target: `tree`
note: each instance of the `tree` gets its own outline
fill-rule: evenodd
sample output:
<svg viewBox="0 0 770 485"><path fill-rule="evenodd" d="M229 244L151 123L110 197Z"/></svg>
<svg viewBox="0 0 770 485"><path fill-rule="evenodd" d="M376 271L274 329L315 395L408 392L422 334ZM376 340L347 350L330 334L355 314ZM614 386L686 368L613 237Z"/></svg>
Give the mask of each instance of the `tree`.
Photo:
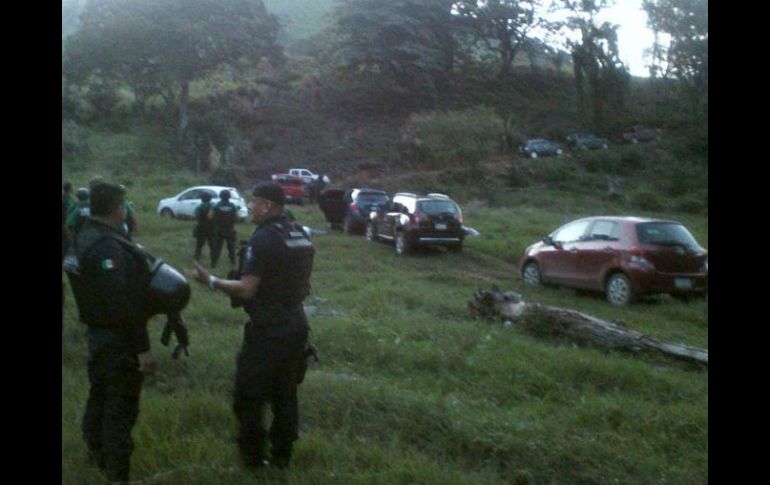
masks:
<svg viewBox="0 0 770 485"><path fill-rule="evenodd" d="M187 126L190 82L203 77L222 65L243 60L257 61L265 56L275 59L279 59L279 50L275 40L278 29L277 19L266 10L261 0L90 0L83 13L79 29L64 42L64 74L73 82L84 82L94 76L126 83L133 89L138 103L156 94L162 96L169 107L178 106L177 140L181 143Z"/></svg>
<svg viewBox="0 0 770 485"><path fill-rule="evenodd" d="M623 108L625 95L630 82L630 75L619 58L617 42L617 26L606 22L599 24L596 18L600 11L613 3L613 0L561 0L561 5L571 13L564 26L579 33L580 39L568 41L572 55L578 113L581 118L589 120L594 129L600 130L604 127L607 108L612 107L618 110Z"/></svg>
<svg viewBox="0 0 770 485"><path fill-rule="evenodd" d="M451 76L459 46L454 32L458 27L457 19L452 13L453 0L392 0L385 2L378 0L346 0L336 9L336 20L334 29L338 36L333 57L339 67L361 79L366 78L379 85L380 89L391 93L414 96L418 93L429 97L436 93L436 83Z"/></svg>
<svg viewBox="0 0 770 485"><path fill-rule="evenodd" d="M529 31L540 23L534 12L541 6L539 0L489 0L481 2L477 0L466 0L456 2L457 13L472 26L477 42L483 42L489 50L497 53L499 58L499 75L504 76L509 73L513 62L520 49L525 45Z"/></svg>
<svg viewBox="0 0 770 485"><path fill-rule="evenodd" d="M691 96L694 106L708 107L708 0L644 0L642 5L648 16L648 25L657 33L667 34L670 38L668 49L658 48L653 53L653 65L660 64L666 68L661 72L663 77L672 76L682 82Z"/></svg>

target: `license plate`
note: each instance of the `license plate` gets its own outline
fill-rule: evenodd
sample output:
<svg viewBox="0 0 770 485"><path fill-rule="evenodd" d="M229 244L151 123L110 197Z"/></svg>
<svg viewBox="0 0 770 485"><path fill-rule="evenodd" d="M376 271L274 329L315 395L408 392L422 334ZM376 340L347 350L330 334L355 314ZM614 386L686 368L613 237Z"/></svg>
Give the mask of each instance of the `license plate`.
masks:
<svg viewBox="0 0 770 485"><path fill-rule="evenodd" d="M677 289L692 289L692 280L688 278L675 278L674 280L674 284Z"/></svg>
<svg viewBox="0 0 770 485"><path fill-rule="evenodd" d="M447 225L443 223L438 223L434 226L436 230L445 230L447 229Z"/></svg>

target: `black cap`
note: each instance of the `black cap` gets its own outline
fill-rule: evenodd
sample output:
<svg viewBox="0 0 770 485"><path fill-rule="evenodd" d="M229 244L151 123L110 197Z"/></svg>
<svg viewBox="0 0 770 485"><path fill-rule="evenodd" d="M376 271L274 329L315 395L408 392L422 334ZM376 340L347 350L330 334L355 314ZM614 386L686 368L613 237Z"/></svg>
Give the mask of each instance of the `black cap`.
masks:
<svg viewBox="0 0 770 485"><path fill-rule="evenodd" d="M263 198L281 206L285 206L285 196L282 187L276 183L272 182L264 182L259 184L253 189L252 194L255 197Z"/></svg>
<svg viewBox="0 0 770 485"><path fill-rule="evenodd" d="M225 200L225 201L229 200L231 195L229 191L230 190L224 189L222 190L221 190L219 194L219 198Z"/></svg>
<svg viewBox="0 0 770 485"><path fill-rule="evenodd" d="M90 192L90 201L91 214L97 216L107 216L117 209L120 205L124 203L126 191L124 187L117 184L102 182L93 187Z"/></svg>
<svg viewBox="0 0 770 485"><path fill-rule="evenodd" d="M89 197L89 190L85 188L79 188L76 193L76 196L78 200L83 201L87 201Z"/></svg>

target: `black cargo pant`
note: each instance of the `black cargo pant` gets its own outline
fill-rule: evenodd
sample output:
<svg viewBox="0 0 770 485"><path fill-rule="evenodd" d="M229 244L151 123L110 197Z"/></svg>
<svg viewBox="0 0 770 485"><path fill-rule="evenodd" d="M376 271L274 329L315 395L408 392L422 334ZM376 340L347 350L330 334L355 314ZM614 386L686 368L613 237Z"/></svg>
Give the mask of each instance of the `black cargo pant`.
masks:
<svg viewBox="0 0 770 485"><path fill-rule="evenodd" d="M236 261L235 256L236 255L235 250L237 236L235 230L231 231L226 231L216 232L212 238L211 253L211 266L215 267L219 259L223 245L226 241L228 254L231 265L235 265Z"/></svg>
<svg viewBox="0 0 770 485"><path fill-rule="evenodd" d="M244 343L238 356L233 408L239 423L238 447L244 464L248 467L258 467L265 457L265 446L269 437L271 447L272 463L280 467L288 465L294 442L298 437L298 408L297 391L299 374L305 371L301 368L306 364L304 353L308 335L307 327L303 326L294 331L272 336L270 330L248 322L244 330ZM267 432L264 421L264 405L269 403L274 419Z"/></svg>
<svg viewBox="0 0 770 485"><path fill-rule="evenodd" d="M82 433L91 457L101 469L105 471L110 481L128 481L130 472L130 459L134 446L131 433L138 417L140 396L143 379L143 375L138 371L138 358L127 350L116 333L106 329L98 329L90 328L88 336L89 357L88 362L89 394L82 426Z"/></svg>
<svg viewBox="0 0 770 485"><path fill-rule="evenodd" d="M213 256L214 256L214 239L210 232L200 231L195 231L194 236L196 241L194 257L196 261L200 261L202 250L207 243L209 247L209 251L212 263L213 264L214 260Z"/></svg>

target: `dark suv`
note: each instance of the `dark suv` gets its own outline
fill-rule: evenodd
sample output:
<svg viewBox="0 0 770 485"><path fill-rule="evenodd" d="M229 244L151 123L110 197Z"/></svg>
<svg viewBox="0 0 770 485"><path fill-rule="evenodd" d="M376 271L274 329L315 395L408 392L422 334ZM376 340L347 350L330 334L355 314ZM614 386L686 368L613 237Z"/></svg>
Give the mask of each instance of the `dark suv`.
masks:
<svg viewBox="0 0 770 485"><path fill-rule="evenodd" d="M465 233L462 213L458 205L446 195L433 193L421 196L410 193L395 193L391 204L379 210L372 212L366 226L366 236L369 241L386 240L394 241L397 254L402 255L408 253L418 246L443 246L454 252L461 251Z"/></svg>
<svg viewBox="0 0 770 485"><path fill-rule="evenodd" d="M346 191L343 197L345 212L343 220L343 229L346 234L360 233L364 231L365 225L370 213L378 207L382 207L391 200L385 191L366 188L353 188Z"/></svg>

